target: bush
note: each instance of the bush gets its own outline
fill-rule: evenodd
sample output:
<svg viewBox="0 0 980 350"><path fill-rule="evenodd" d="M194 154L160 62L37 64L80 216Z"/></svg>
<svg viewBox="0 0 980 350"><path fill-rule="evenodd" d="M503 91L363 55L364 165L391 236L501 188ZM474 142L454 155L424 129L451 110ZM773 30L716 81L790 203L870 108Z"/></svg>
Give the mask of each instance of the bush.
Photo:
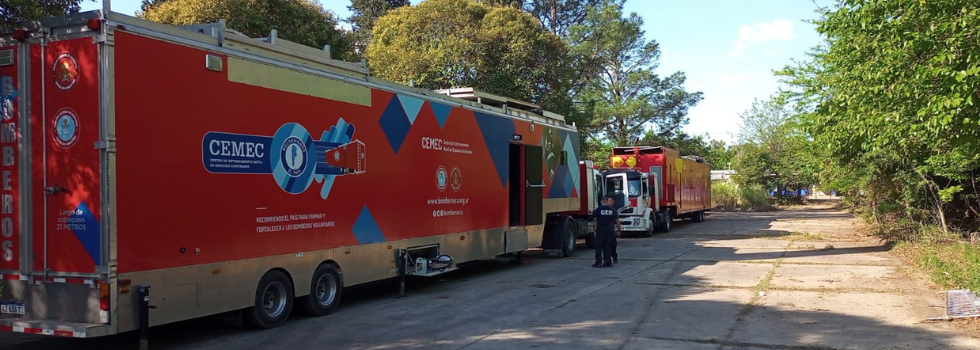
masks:
<svg viewBox="0 0 980 350"><path fill-rule="evenodd" d="M712 184L711 191L713 208L714 206L716 210L725 211L744 210L749 211L766 211L774 209L768 201L765 189L760 185L742 185L732 182L720 182Z"/></svg>
<svg viewBox="0 0 980 350"><path fill-rule="evenodd" d="M738 199L739 195L737 186L731 182L721 182L712 184L711 189L712 206L719 210L726 211L731 211L736 209L738 205Z"/></svg>

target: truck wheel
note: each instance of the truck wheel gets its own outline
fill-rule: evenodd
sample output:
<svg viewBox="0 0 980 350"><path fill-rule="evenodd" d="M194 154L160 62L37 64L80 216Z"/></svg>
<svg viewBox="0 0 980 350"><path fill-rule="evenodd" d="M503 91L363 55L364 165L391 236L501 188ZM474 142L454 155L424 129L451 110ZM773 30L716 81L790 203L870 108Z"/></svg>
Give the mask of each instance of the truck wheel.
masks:
<svg viewBox="0 0 980 350"><path fill-rule="evenodd" d="M255 297L255 305L244 312L246 320L250 325L256 328L265 329L275 328L284 324L287 320L292 308L293 302L293 287L291 282L287 276L282 272L278 270L269 270L262 278L259 282Z"/></svg>
<svg viewBox="0 0 980 350"><path fill-rule="evenodd" d="M338 307L342 292L342 283L340 274L334 266L328 263L324 263L319 266L313 274L310 294L300 298L300 305L304 313L313 316L322 316L327 315L335 311Z"/></svg>
<svg viewBox="0 0 980 350"><path fill-rule="evenodd" d="M641 231L641 234L640 232L641 237L647 238L652 237L654 232L656 228L652 223L648 229L649 230Z"/></svg>
<svg viewBox="0 0 980 350"><path fill-rule="evenodd" d="M692 221L696 222L700 222L704 221L704 211L698 211L692 215Z"/></svg>
<svg viewBox="0 0 980 350"><path fill-rule="evenodd" d="M565 218L560 228L559 237L562 243L562 253L563 257L569 257L573 256L576 248L576 241L575 226L572 220Z"/></svg>

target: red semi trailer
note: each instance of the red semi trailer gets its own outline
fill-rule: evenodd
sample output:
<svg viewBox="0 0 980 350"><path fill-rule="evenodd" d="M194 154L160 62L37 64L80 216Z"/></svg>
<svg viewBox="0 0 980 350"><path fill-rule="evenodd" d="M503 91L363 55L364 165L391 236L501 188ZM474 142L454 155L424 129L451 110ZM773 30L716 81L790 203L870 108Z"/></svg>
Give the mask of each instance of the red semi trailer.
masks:
<svg viewBox="0 0 980 350"><path fill-rule="evenodd" d="M475 91L427 91L372 78L364 65L330 59L329 52L295 44L275 37L250 38L219 23L172 27L106 11L94 11L40 21L40 25L0 35L0 79L2 83L0 236L0 330L72 337L96 337L237 310L254 326L266 328L281 326L295 308L316 316L331 313L338 305L344 287L387 278L445 273L460 263L542 247L565 257L574 253L576 237L590 237L591 229L584 219L595 205L602 178L590 163L579 160L579 135L563 118L526 103Z"/></svg>
<svg viewBox="0 0 980 350"><path fill-rule="evenodd" d="M646 231L653 228L644 225L651 225L663 232L670 231L672 220L676 218L689 218L696 222L704 221L705 213L711 209L710 166L702 158L695 156L680 156L679 151L661 146L622 146L613 148L610 163L612 168L607 174L607 188L611 191L616 189L610 186L619 186L628 192L630 200L622 204L621 214L628 220L630 216L637 216L633 225L624 224L624 230ZM647 190L647 181L648 177L651 190ZM647 195L647 201L643 200L642 193ZM638 199L637 192L642 195ZM611 176L618 173L618 177Z"/></svg>

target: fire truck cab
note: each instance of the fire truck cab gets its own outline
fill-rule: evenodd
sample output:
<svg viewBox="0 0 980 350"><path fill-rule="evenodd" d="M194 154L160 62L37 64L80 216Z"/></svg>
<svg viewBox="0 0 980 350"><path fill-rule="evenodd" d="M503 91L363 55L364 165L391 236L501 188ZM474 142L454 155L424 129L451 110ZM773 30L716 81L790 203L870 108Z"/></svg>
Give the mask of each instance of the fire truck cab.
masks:
<svg viewBox="0 0 980 350"><path fill-rule="evenodd" d="M613 169L603 173L606 195L612 195L615 201L613 207L618 210L623 231L637 233L645 237L651 236L658 224L664 220L659 213L659 200L661 196L659 183L656 176L651 177L648 173L625 169Z"/></svg>

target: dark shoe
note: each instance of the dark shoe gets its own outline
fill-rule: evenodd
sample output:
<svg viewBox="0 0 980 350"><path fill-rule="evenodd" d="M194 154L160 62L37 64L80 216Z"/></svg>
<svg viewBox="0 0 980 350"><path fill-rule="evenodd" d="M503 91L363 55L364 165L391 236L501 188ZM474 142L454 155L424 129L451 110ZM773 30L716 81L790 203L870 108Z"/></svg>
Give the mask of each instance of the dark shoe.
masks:
<svg viewBox="0 0 980 350"><path fill-rule="evenodd" d="M604 263L606 264L602 264L601 267L612 267L614 266L610 263Z"/></svg>
<svg viewBox="0 0 980 350"><path fill-rule="evenodd" d="M591 266L594 268L599 268L601 266L600 263L596 263Z"/></svg>
<svg viewBox="0 0 980 350"><path fill-rule="evenodd" d="M614 257L612 261L613 261L614 264L618 264L618 258L616 257Z"/></svg>

